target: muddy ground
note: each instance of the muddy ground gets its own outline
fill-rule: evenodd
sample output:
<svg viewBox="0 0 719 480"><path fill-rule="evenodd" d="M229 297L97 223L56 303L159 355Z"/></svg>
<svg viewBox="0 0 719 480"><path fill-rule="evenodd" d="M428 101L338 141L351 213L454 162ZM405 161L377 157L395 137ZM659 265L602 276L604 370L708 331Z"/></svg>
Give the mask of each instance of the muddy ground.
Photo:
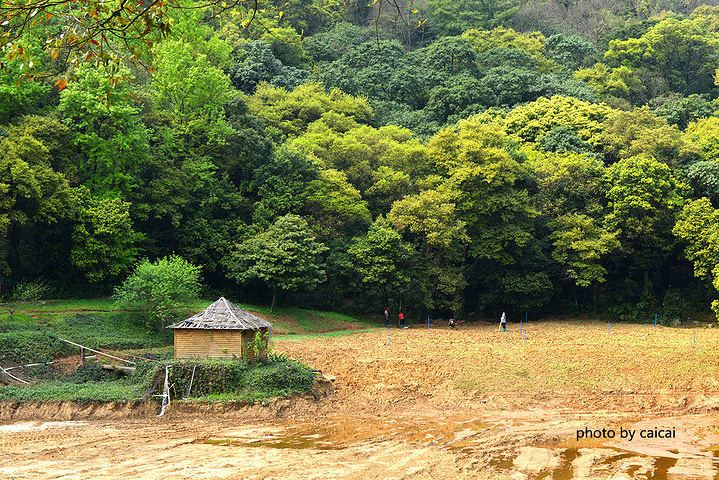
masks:
<svg viewBox="0 0 719 480"><path fill-rule="evenodd" d="M414 479L719 479L719 394L716 355L719 332L700 331L700 348L681 344L688 332L651 331L619 330L611 340L582 337L582 362L542 364L567 346L567 331L550 324L531 325L529 345L516 331L498 338L493 326L471 326L454 331L439 325L391 331L376 330L343 336L294 341L289 337L275 341L275 350L302 360L335 379L333 394L278 399L267 405L216 404L199 406L178 401L171 404L164 416L156 417L160 407L152 403L102 405L32 404L0 403L0 478L7 479ZM629 344L637 356L657 350L657 346L668 345L659 355L676 359L670 370L685 366L684 374L648 382L650 366L638 364L613 378L592 377L593 372L603 372L606 352L626 363L619 353ZM557 378L545 378L552 369L565 372ZM517 364L501 355L515 355ZM693 362L708 368L692 369Z"/></svg>

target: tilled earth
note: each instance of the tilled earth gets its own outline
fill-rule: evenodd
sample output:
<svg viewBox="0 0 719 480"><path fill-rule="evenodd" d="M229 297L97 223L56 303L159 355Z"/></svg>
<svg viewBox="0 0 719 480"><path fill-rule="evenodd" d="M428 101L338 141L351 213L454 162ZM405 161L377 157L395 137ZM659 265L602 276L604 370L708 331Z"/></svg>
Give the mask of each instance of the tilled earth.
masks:
<svg viewBox="0 0 719 480"><path fill-rule="evenodd" d="M275 350L300 359L334 379L335 392L274 400L267 406L234 404L196 405L175 401L161 418L154 403L88 405L0 403L0 479L179 479L540 479L714 479L718 476L719 398L716 350L719 332L701 329L698 342L685 344L689 331L617 326L611 335L597 324L592 331L551 323L531 325L527 338L515 331L503 336L492 326L477 325L453 331L441 325L389 331L379 329L349 335L294 341L289 336L275 341ZM652 364L657 357L663 360L661 370Z"/></svg>

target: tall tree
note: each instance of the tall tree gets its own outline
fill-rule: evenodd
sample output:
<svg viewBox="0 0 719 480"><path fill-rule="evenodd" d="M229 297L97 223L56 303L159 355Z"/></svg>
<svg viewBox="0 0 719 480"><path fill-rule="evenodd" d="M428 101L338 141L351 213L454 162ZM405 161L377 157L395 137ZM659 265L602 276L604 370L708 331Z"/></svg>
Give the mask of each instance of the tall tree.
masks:
<svg viewBox="0 0 719 480"><path fill-rule="evenodd" d="M401 232L405 233L421 258L423 274L419 281L422 305L428 310L441 309L448 309L454 312L461 311L464 299L463 293L466 282L462 265L466 246L469 241L466 231L466 224L457 217L455 200L456 192L433 190L426 190L414 195L410 195L394 203L392 209L387 216L387 221Z"/></svg>
<svg viewBox="0 0 719 480"><path fill-rule="evenodd" d="M72 236L73 244L71 259L72 264L79 269L90 282L97 282L121 275L130 269L138 252L136 244L142 239L142 235L136 233L133 229L129 213L130 203L119 199L93 198L85 188L79 190L79 212Z"/></svg>
<svg viewBox="0 0 719 480"><path fill-rule="evenodd" d="M429 0L431 11L430 28L440 36L460 35L470 28L490 29L501 25L514 14L519 7L520 3L513 0L507 2L495 0L464 0L460 1L440 0Z"/></svg>
<svg viewBox="0 0 719 480"><path fill-rule="evenodd" d="M577 309L577 314L581 314L586 301L583 301L580 308L576 292L576 286L585 288L585 300L588 288L593 286L593 301L595 314L597 307L597 284L605 282L607 270L602 264L602 258L620 246L616 238L617 233L609 233L602 226L597 224L592 218L581 214L568 214L559 217L553 221L552 226L554 230L550 237L554 247L552 255L564 268L566 277L575 285L575 302Z"/></svg>
<svg viewBox="0 0 719 480"><path fill-rule="evenodd" d="M719 35L709 30L709 23L705 18L695 17L684 19L668 18L655 25L639 38L631 38L624 41L615 40L610 42L609 49L605 54L605 61L615 66L624 65L637 70L642 69L649 74L644 76L645 83L655 83L655 97L670 92L678 92L684 94L707 93L713 84L713 77L717 56L716 50L719 43Z"/></svg>
<svg viewBox="0 0 719 480"><path fill-rule="evenodd" d="M642 154L652 156L657 160L672 166L677 166L683 163L684 138L676 125L669 126L664 119L656 116L647 106L633 110L617 112L606 119L603 124L603 130L599 137L607 162L612 163L620 159L627 158Z"/></svg>
<svg viewBox="0 0 719 480"><path fill-rule="evenodd" d="M270 312L274 309L278 290L293 291L313 288L327 280L324 268L323 254L328 250L325 245L316 241L306 221L297 215L286 215L281 217L266 230L255 235L237 246L232 265L233 275L238 282L245 283L255 280L260 280L273 290Z"/></svg>
<svg viewBox="0 0 719 480"><path fill-rule="evenodd" d="M685 257L694 264L694 275L706 281L711 281L715 290L719 290L719 210L715 209L707 198L701 198L686 205L682 211L673 229L673 234L682 241L685 247ZM711 307L719 319L719 300L714 300Z"/></svg>
<svg viewBox="0 0 719 480"><path fill-rule="evenodd" d="M674 240L670 233L674 225L675 219L685 202L684 198L689 188L676 180L668 166L650 157L640 156L622 160L608 168L606 179L608 183L607 197L610 202L610 210L605 219L605 224L608 231L617 234L625 258L633 260L644 272L644 287L648 288L650 270L659 266L673 246Z"/></svg>
<svg viewBox="0 0 719 480"><path fill-rule="evenodd" d="M531 203L527 188L528 174L507 147L507 139L501 127L497 124L481 122L478 118L472 117L442 131L430 140L430 154L446 177L445 187L456 194L456 216L466 224L466 230L470 241L466 252L482 267L473 271L493 271L494 285L485 285L489 290L481 293L490 303L515 295L526 307L545 303L553 286L545 270L544 249L537 240L535 222L537 212Z"/></svg>
<svg viewBox="0 0 719 480"><path fill-rule="evenodd" d="M414 273L415 252L410 245L402 241L400 234L389 225L383 217L379 217L372 224L365 235L353 238L347 250L347 255L350 262L349 269L353 273L351 281L355 287L374 289L379 289L382 293L385 305L390 305L390 287L399 293L399 299L401 304L401 289L410 283Z"/></svg>
<svg viewBox="0 0 719 480"><path fill-rule="evenodd" d="M53 224L63 219L68 219L74 217L74 203L71 190L65 177L52 169L49 158L49 149L41 142L27 133L19 129L10 131L18 134L0 140L0 269L7 273L18 268L20 262L18 229L21 225L31 222L46 224Z"/></svg>

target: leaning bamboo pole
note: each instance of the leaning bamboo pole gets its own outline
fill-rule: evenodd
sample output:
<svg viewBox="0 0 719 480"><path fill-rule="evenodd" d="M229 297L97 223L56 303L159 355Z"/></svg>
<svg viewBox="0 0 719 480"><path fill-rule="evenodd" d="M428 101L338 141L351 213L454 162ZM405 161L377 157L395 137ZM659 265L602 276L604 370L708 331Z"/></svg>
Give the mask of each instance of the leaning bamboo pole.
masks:
<svg viewBox="0 0 719 480"><path fill-rule="evenodd" d="M105 353L101 351L97 350L69 341L58 337L58 339L72 345L79 347L79 348L88 350L106 357L115 359L124 362L134 365L136 364L134 362Z"/></svg>

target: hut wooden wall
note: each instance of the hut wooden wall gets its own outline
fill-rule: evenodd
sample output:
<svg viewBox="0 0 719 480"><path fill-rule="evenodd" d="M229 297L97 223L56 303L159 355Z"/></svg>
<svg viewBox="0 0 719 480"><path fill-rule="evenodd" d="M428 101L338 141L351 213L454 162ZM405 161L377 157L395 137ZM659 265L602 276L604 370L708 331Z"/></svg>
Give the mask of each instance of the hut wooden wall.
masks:
<svg viewBox="0 0 719 480"><path fill-rule="evenodd" d="M243 332L236 330L211 330L189 329L174 329L174 355L175 359L189 358L242 358Z"/></svg>

